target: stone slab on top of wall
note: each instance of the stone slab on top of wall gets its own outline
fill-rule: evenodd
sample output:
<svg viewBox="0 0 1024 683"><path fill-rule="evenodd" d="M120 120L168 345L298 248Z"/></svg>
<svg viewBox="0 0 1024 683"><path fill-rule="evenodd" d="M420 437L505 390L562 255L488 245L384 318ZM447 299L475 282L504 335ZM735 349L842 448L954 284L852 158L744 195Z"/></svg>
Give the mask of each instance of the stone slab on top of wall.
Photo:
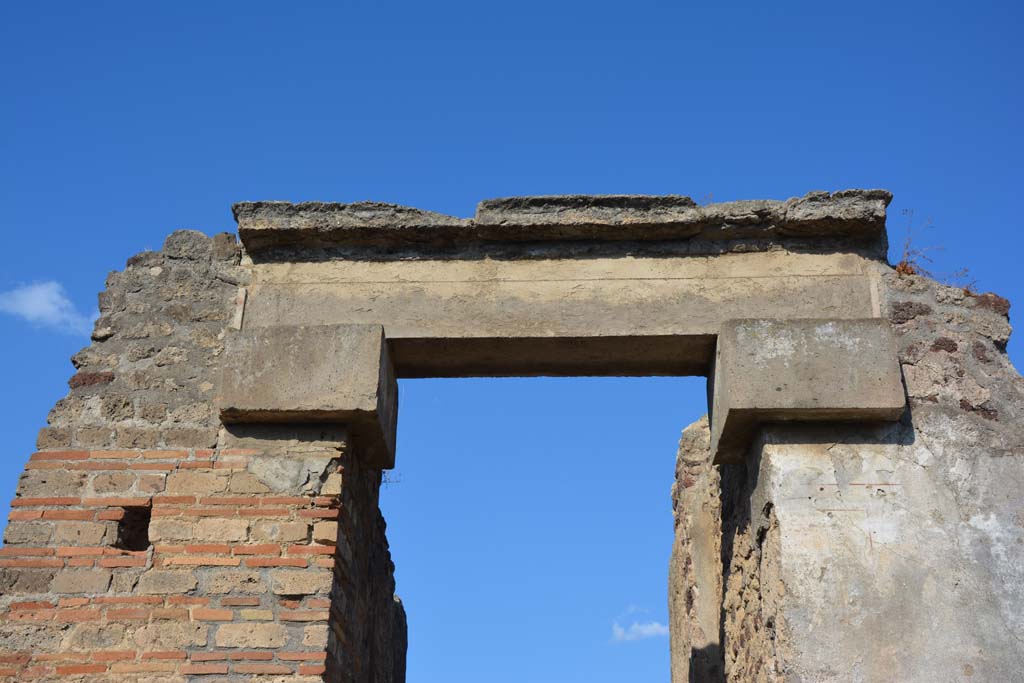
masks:
<svg viewBox="0 0 1024 683"><path fill-rule="evenodd" d="M780 201L753 201L697 206L686 197L616 196L523 197L484 201L473 221L450 219L408 208L366 204L288 203L242 203L235 206L239 231L254 266L243 318L245 329L286 325L383 324L398 377L493 375L705 374L711 364L718 329L728 318L863 318L879 316L874 264L885 255L884 212L891 196L885 191L851 190Z"/></svg>
<svg viewBox="0 0 1024 683"><path fill-rule="evenodd" d="M468 244L473 242L602 241L641 241L684 240L699 236L715 240L773 236L876 239L884 232L885 210L892 196L885 190L850 190L833 193L815 192L785 201L769 200L740 201L699 206L689 197L674 195L586 195L511 197L481 201L474 219L462 219L404 206L375 202L337 203L239 202L232 207L244 246L251 254L276 247L319 246L344 244L378 246Z"/></svg>

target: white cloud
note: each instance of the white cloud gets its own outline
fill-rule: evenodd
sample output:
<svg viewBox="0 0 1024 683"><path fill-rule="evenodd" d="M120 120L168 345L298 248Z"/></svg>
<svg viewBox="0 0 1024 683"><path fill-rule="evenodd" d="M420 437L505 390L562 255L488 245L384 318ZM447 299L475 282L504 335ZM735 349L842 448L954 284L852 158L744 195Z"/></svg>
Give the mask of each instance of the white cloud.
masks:
<svg viewBox="0 0 1024 683"><path fill-rule="evenodd" d="M640 623L635 621L628 627L624 627L616 620L612 626L612 640L615 642L625 642L657 637L661 637L669 635L669 630L668 626L655 621Z"/></svg>
<svg viewBox="0 0 1024 683"><path fill-rule="evenodd" d="M72 334L89 334L93 320L89 317L80 313L68 297L62 285L54 281L47 281L17 287L5 292L0 292L0 312L17 316L33 324Z"/></svg>

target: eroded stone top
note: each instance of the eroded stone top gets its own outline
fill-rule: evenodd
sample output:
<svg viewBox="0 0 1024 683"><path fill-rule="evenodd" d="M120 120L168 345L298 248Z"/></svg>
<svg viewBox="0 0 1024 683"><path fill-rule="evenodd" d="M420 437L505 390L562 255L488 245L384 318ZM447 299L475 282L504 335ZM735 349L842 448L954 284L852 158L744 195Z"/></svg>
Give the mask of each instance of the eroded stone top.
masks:
<svg viewBox="0 0 1024 683"><path fill-rule="evenodd" d="M613 241L663 241L695 239L722 240L776 237L876 239L884 232L886 209L893 196L887 190L855 190L816 192L787 200L748 200L699 206L689 197L674 195L573 195L513 197L485 200L478 205L474 219L464 219L404 206L378 202L335 203L239 202L232 207L244 246L251 252L283 247L452 245L478 242Z"/></svg>

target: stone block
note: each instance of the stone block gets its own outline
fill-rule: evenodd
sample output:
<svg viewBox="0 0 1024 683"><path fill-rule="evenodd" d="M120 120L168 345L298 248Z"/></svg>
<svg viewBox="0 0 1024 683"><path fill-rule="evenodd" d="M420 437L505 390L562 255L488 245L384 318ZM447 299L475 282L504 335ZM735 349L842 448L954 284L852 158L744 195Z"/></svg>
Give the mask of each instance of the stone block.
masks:
<svg viewBox="0 0 1024 683"><path fill-rule="evenodd" d="M378 468L393 468L397 411L397 383L382 328L378 325L303 325L260 328L235 334L228 338L220 389L217 402L224 423L248 422L331 423L345 425L350 429L369 465Z"/></svg>
<svg viewBox="0 0 1024 683"><path fill-rule="evenodd" d="M288 632L286 627L280 624L260 623L248 623L244 624L224 624L218 627L215 637L216 647L253 648L278 648L284 646L288 639Z"/></svg>
<svg viewBox="0 0 1024 683"><path fill-rule="evenodd" d="M166 487L166 493L173 495L190 495L218 493L225 491L228 484L229 472L204 472L188 470L173 472L167 476Z"/></svg>
<svg viewBox="0 0 1024 683"><path fill-rule="evenodd" d="M329 592L331 587L333 575L330 571L319 569L310 571L296 570L280 570L271 572L272 590L276 595L309 595Z"/></svg>
<svg viewBox="0 0 1024 683"><path fill-rule="evenodd" d="M53 525L48 522L32 521L27 522L11 521L7 526L3 535L4 544L15 545L35 545L40 546L45 544L49 541L54 530ZM57 545L78 545L78 543L67 542L63 536L58 536Z"/></svg>
<svg viewBox="0 0 1024 683"><path fill-rule="evenodd" d="M67 594L97 594L106 592L111 582L111 571L102 569L71 569L58 572L53 579L50 589L52 593Z"/></svg>
<svg viewBox="0 0 1024 683"><path fill-rule="evenodd" d="M338 532L338 522L319 522L313 525L313 541L317 543L333 545L336 543Z"/></svg>
<svg viewBox="0 0 1024 683"><path fill-rule="evenodd" d="M198 582L195 574L191 571L152 569L142 574L139 580L137 589L140 594L172 594L185 593L195 588Z"/></svg>
<svg viewBox="0 0 1024 683"><path fill-rule="evenodd" d="M61 546L99 546L107 532L107 525L99 522L75 521L57 523L54 532L54 543Z"/></svg>
<svg viewBox="0 0 1024 683"><path fill-rule="evenodd" d="M215 518L211 517L199 520L194 527L193 539L197 541L225 543L230 542L238 542L246 540L249 522L244 519L237 519Z"/></svg>
<svg viewBox="0 0 1024 683"><path fill-rule="evenodd" d="M180 519L166 518L159 518L151 521L149 528L149 537L152 542L168 542L193 540L195 526L193 522Z"/></svg>
<svg viewBox="0 0 1024 683"><path fill-rule="evenodd" d="M206 574L204 580L204 592L215 595L234 593L253 594L267 593L267 587L263 581L260 573L256 571L222 570L216 570Z"/></svg>
<svg viewBox="0 0 1024 683"><path fill-rule="evenodd" d="M146 651L164 651L179 650L191 646L203 646L207 645L209 627L199 622L186 622L162 621L143 626L134 632L133 639L140 649Z"/></svg>
<svg viewBox="0 0 1024 683"><path fill-rule="evenodd" d="M848 190L834 193L816 192L784 201L772 200L739 201L698 206L690 197L675 195L571 195L506 197L481 201L472 221L413 208L377 202L337 203L239 202L232 207L242 241L251 255L277 248L302 248L342 245L350 247L446 246L485 242L600 241L686 240L700 235L724 240L775 234L824 238L833 237L876 238L884 228L885 210L892 196L885 190Z"/></svg>
<svg viewBox="0 0 1024 683"><path fill-rule="evenodd" d="M713 376L709 381L711 412L711 445L715 464L742 461L759 424L774 422L811 421L895 421L902 415L906 404L895 338L888 322L881 319L842 320L769 320L750 319L730 321L723 325L718 338Z"/></svg>

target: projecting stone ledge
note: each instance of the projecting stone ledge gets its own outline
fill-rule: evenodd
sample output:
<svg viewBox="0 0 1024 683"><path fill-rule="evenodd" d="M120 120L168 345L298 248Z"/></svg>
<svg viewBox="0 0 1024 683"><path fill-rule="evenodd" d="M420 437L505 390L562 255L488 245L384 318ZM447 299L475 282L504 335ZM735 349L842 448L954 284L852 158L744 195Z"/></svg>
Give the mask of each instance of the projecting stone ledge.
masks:
<svg viewBox="0 0 1024 683"><path fill-rule="evenodd" d="M906 403L895 338L888 321L880 319L842 320L736 320L725 323L719 333L709 402L711 406L711 450L715 464L743 461L759 425L772 422L827 421L834 422L898 420L904 412Z"/></svg>
<svg viewBox="0 0 1024 683"><path fill-rule="evenodd" d="M689 196L587 195L512 197L481 201L474 219L465 219L381 202L336 203L240 202L232 207L245 248L252 253L269 249L338 246L379 246L386 247L447 246L489 242L618 241L728 240L758 238L807 238L875 241L884 233L886 209L893 195L885 190L847 190L833 193L815 192L787 200L750 200L698 206Z"/></svg>
<svg viewBox="0 0 1024 683"><path fill-rule="evenodd" d="M371 467L386 469L394 466L398 392L395 375L381 325L356 325L286 326L261 328L232 334L227 339L217 406L223 423L325 423L345 426L353 435L361 452Z"/></svg>

